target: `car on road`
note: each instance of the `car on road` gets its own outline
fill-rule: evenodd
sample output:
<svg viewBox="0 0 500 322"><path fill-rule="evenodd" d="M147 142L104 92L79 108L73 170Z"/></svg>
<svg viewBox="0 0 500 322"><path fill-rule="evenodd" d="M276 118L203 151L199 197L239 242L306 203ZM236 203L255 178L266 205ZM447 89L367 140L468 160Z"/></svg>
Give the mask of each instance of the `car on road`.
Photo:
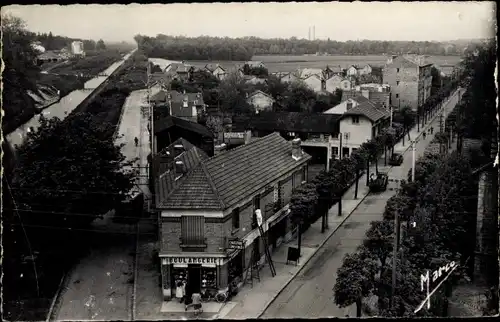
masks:
<svg viewBox="0 0 500 322"><path fill-rule="evenodd" d="M400 166L403 162L403 155L399 153L393 153L389 161L389 165L394 166Z"/></svg>
<svg viewBox="0 0 500 322"><path fill-rule="evenodd" d="M379 172L376 176L375 178L370 178L368 187L369 185L370 192L379 192L386 191L388 183L388 175L387 173Z"/></svg>

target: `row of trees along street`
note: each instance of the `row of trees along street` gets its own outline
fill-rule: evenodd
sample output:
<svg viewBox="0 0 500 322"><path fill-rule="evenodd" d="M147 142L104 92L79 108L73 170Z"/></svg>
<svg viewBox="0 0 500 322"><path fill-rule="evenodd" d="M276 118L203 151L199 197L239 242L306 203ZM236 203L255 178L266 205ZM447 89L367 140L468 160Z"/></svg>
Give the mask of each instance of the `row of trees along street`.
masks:
<svg viewBox="0 0 500 322"><path fill-rule="evenodd" d="M452 287L466 272L471 273L470 258L474 256L477 197L477 178L471 173L489 159L492 139L496 134L494 78L495 58L493 45L465 58L465 72L462 76L461 86L467 89L461 101L449 117L445 131L437 140L445 141L449 136L450 129L460 137L475 137L483 140L483 151L472 151L467 154L461 153L463 141L459 140L459 150L449 155L429 155L418 161L415 168L415 180L402 184L398 194L388 200L383 221L373 221L362 245L354 254L348 254L338 272L334 290L336 304L342 307L357 304L357 313L361 315L362 299L372 297L377 298L378 309L368 314L382 316L415 316L413 312L426 296L420 290L420 275L454 261L466 269L457 269L452 276L432 297L431 309L423 308L417 316L447 316L447 299L451 294ZM397 273L395 293L391 292L392 255L394 242L394 220L396 212L404 224L402 231L403 239L400 244L396 261ZM498 269L492 269L497 275L486 277L494 291L489 294L487 307L483 308L486 315L498 309ZM498 265L497 261L492 261L491 265ZM412 226L409 222L415 222L417 226ZM472 122L480 122L479 127Z"/></svg>
<svg viewBox="0 0 500 322"><path fill-rule="evenodd" d="M209 37L205 36L196 38L176 37L160 34L155 37L140 35L134 37L140 49L144 50L148 57L166 58L176 60L209 60L232 61L244 61L251 60L253 55L294 55L313 54L318 52L323 53L342 55L383 55L389 53L405 53L409 52L430 55L462 55L467 44L456 42L445 43L439 42L389 41L373 41L367 40L342 42L331 40L311 40L293 38L287 39L263 39L255 37L233 38Z"/></svg>
<svg viewBox="0 0 500 322"><path fill-rule="evenodd" d="M4 254L3 269L8 278L4 280L4 311L14 320L18 315L21 320L44 320L63 273L72 266L79 257L106 234L95 233L89 226L95 220L114 208L132 188L136 171L125 171L123 167L132 163L126 161L120 146L114 144L114 136L124 101L131 91L146 88L147 57L136 52L110 80L104 89L92 102L73 112L63 120L56 118L46 119L42 117L40 127L35 131L28 133L25 141L16 152L16 163L10 153L3 161L4 167L3 186L3 212ZM115 240L119 237L109 237L114 233L109 231L108 238Z"/></svg>

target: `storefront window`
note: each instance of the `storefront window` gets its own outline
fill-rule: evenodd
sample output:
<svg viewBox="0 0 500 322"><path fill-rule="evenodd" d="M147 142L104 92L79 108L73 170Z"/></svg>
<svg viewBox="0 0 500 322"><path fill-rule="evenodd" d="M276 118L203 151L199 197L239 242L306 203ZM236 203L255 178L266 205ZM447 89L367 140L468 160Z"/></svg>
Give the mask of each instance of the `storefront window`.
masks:
<svg viewBox="0 0 500 322"><path fill-rule="evenodd" d="M188 275L187 270L187 268L184 268L174 267L172 271L173 273L172 275L173 279L172 283L174 288L181 282L182 283L187 284Z"/></svg>
<svg viewBox="0 0 500 322"><path fill-rule="evenodd" d="M217 277L216 268L214 268L202 267L201 272L201 278L202 276L201 284L201 288L204 289L216 289L217 287Z"/></svg>

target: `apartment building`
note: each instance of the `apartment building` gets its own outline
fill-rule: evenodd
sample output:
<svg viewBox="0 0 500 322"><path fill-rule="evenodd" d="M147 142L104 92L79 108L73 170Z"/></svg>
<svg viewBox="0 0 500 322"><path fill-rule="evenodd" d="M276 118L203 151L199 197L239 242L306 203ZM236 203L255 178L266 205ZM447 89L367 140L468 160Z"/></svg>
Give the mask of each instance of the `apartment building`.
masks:
<svg viewBox="0 0 500 322"><path fill-rule="evenodd" d="M399 108L406 106L410 106L415 111L430 97L431 93L432 81L431 70L432 64L425 61L425 57L413 55L404 55L400 56L390 56L383 70L383 83L389 85L391 89L391 102L394 107Z"/></svg>

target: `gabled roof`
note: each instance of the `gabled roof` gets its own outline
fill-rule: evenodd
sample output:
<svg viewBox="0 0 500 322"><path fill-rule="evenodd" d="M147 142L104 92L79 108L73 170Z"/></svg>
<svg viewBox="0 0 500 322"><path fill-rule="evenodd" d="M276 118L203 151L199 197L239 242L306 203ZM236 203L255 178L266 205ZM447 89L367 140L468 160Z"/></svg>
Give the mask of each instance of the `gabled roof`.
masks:
<svg viewBox="0 0 500 322"><path fill-rule="evenodd" d="M157 177L156 184L156 203L159 204L162 200L166 199L171 192L182 182L185 176L179 180L175 180L178 175L175 171L175 161L182 161L187 173L191 172L194 169L204 160L208 159L208 155L202 150L196 147L188 141L182 138L179 138L170 145L162 150L155 158L155 177ZM174 147L178 145L182 145L185 151L176 157Z"/></svg>
<svg viewBox="0 0 500 322"><path fill-rule="evenodd" d="M188 121L174 116L168 116L154 122L154 133L157 134L164 131L176 126L183 129L194 132L207 137L213 138L213 135L207 128L200 124L193 122Z"/></svg>
<svg viewBox="0 0 500 322"><path fill-rule="evenodd" d="M342 116L355 115L361 115L366 117L374 123L380 120L385 118L390 117L390 112L383 108L379 107L375 104L369 100L362 96L359 96L353 99L358 103L358 105L346 111Z"/></svg>
<svg viewBox="0 0 500 322"><path fill-rule="evenodd" d="M327 65L325 69L326 71L330 71L335 73L339 73L343 71L342 67L339 65L335 65L331 66Z"/></svg>
<svg viewBox="0 0 500 322"><path fill-rule="evenodd" d="M157 206L164 209L212 209L225 210L239 202L252 196L258 191L287 173L291 172L310 160L310 156L305 153L298 161L291 157L292 143L284 139L276 132L231 150L222 153L201 162L194 170L187 174L178 187L174 188L167 198L160 201Z"/></svg>
<svg viewBox="0 0 500 322"><path fill-rule="evenodd" d="M250 129L266 131L283 131L292 132L315 133L334 133L338 132L338 121L341 115L335 114L330 114L328 115L317 113L287 112L263 112L257 115L253 115L246 128Z"/></svg>
<svg viewBox="0 0 500 322"><path fill-rule="evenodd" d="M311 79L317 79L318 81L322 81L321 77L320 77L317 75L311 75L309 76L304 78L303 81L305 81Z"/></svg>
<svg viewBox="0 0 500 322"><path fill-rule="evenodd" d="M204 67L207 69L212 72L216 70L217 68L221 68L224 72L225 70L221 65L217 64L208 64Z"/></svg>
<svg viewBox="0 0 500 322"><path fill-rule="evenodd" d="M318 77L322 77L323 75L323 70L319 68L305 68L300 71L301 78L307 78L308 76L317 75Z"/></svg>
<svg viewBox="0 0 500 322"><path fill-rule="evenodd" d="M274 102L274 98L268 94L260 90L256 90L258 91L255 91L248 96L248 98L252 98L251 97L256 95L259 94L263 95L273 100Z"/></svg>

